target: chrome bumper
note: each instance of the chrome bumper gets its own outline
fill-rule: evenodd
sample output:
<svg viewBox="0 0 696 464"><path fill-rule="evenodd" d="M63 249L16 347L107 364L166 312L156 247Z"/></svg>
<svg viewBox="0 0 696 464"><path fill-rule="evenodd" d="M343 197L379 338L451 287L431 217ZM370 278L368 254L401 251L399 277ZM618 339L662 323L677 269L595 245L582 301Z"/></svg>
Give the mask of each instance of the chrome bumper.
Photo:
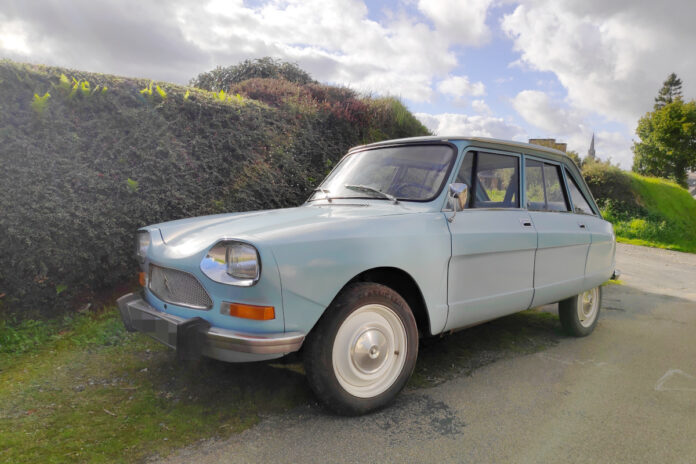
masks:
<svg viewBox="0 0 696 464"><path fill-rule="evenodd" d="M299 350L305 338L305 334L296 332L273 334L253 334L212 327L209 322L199 317L186 319L159 311L146 302L141 294L130 293L118 298L117 303L123 323L128 331L139 331L176 350L181 359L196 359L203 355L227 361L248 361L268 359ZM247 354L250 356L238 356L234 354Z"/></svg>

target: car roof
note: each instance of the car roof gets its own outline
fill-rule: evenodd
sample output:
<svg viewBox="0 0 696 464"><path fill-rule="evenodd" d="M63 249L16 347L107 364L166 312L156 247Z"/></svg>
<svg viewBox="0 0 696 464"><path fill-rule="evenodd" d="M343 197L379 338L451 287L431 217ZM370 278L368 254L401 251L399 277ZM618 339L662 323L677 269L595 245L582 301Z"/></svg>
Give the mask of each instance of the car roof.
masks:
<svg viewBox="0 0 696 464"><path fill-rule="evenodd" d="M565 152L545 146L508 140L483 137L459 136L424 136L420 137L415 137L387 140L351 148L350 152L363 149L388 145L413 143L434 142L446 142L459 141L498 145L512 148L545 153L569 158Z"/></svg>

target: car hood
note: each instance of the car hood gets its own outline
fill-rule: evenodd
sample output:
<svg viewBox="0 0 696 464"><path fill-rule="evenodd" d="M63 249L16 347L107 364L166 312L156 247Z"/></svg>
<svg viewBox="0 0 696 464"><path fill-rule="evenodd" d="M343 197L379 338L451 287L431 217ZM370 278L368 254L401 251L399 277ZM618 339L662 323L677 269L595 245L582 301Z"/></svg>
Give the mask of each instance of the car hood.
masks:
<svg viewBox="0 0 696 464"><path fill-rule="evenodd" d="M195 243L202 246L208 246L214 241L225 239L253 240L276 237L296 233L309 229L315 230L323 224L334 224L338 222L373 217L412 213L424 209L418 205L414 206L402 203L396 205L384 202L359 204L343 204L339 203L308 205L292 208L215 215L178 220L154 225L151 227L159 229L165 245L175 247L187 244L189 248Z"/></svg>

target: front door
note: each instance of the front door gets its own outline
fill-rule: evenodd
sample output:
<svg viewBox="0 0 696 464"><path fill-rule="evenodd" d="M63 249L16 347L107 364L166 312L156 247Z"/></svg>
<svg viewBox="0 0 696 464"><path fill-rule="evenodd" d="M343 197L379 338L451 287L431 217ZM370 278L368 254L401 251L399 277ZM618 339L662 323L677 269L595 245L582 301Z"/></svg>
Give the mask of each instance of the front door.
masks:
<svg viewBox="0 0 696 464"><path fill-rule="evenodd" d="M529 213L520 208L520 159L519 155L481 152L467 152L455 182L466 183L469 187L469 202L466 209L457 213L453 221L449 225L452 243L452 256L449 263L448 284L448 298L449 310L446 330L467 326L529 308L533 294L534 256L537 243L537 235Z"/></svg>

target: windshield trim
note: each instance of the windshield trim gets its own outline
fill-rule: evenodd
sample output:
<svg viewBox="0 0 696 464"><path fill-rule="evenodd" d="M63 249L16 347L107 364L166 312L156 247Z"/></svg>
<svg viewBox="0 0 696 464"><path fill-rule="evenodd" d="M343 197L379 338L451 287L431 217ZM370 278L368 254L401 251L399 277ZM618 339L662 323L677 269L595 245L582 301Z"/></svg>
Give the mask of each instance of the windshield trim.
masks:
<svg viewBox="0 0 696 464"><path fill-rule="evenodd" d="M450 177L454 165L458 156L458 148L454 143L447 141L424 141L422 142L408 142L379 145L379 146L352 149L338 162L334 168L322 181L317 188L320 188L331 175L333 171L339 168L348 157L358 153L362 153L368 151L379 150L387 148L415 146L447 146L452 149L453 155L450 161L442 181L436 192L432 197L424 199L413 199L397 197L398 201L412 202L417 203L428 203L433 201L441 195L443 189ZM386 198L361 196L339 197L332 196L331 199L370 199L391 201ZM321 200L326 200L326 197L315 198L311 198L306 201L311 202ZM313 195L318 192L314 192Z"/></svg>

